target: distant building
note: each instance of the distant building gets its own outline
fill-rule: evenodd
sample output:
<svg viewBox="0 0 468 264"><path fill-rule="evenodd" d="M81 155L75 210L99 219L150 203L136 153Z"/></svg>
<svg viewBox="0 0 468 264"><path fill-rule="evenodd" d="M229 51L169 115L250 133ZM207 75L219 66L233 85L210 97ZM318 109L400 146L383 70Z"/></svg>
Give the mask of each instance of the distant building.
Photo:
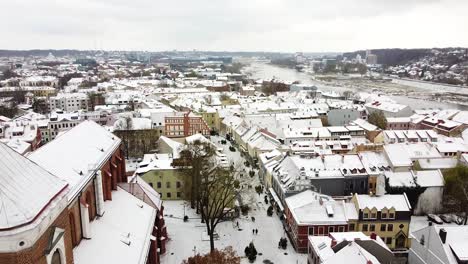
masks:
<svg viewBox="0 0 468 264"><path fill-rule="evenodd" d="M49 98L49 111L53 111L56 109L60 109L67 112L72 112L80 110L88 110L90 105L89 99L87 95L83 93L68 93L64 94L59 94L56 96Z"/></svg>
<svg viewBox="0 0 468 264"><path fill-rule="evenodd" d="M378 63L378 59L377 55L373 54L368 54L370 55L367 55L366 59L366 63L370 65L374 65Z"/></svg>
<svg viewBox="0 0 468 264"><path fill-rule="evenodd" d="M203 117L196 115L192 112L182 112L177 114L174 116L165 116L165 135L168 137L187 137L199 133L205 136L210 136L210 129Z"/></svg>
<svg viewBox="0 0 468 264"><path fill-rule="evenodd" d="M327 114L327 118L329 126L342 126L347 125L354 121L362 116L360 111L353 109L331 109Z"/></svg>

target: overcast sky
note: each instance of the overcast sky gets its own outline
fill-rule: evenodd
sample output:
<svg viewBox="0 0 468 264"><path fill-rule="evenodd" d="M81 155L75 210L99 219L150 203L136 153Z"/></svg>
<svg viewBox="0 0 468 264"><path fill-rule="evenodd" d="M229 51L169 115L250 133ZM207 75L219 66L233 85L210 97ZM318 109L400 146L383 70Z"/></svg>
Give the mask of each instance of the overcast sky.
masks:
<svg viewBox="0 0 468 264"><path fill-rule="evenodd" d="M403 48L459 46L468 47L468 0L171 0L167 1L149 0L1 0L0 31L0 49L66 49L145 50L157 51L171 50L264 51L306 52L343 51L376 48Z"/></svg>

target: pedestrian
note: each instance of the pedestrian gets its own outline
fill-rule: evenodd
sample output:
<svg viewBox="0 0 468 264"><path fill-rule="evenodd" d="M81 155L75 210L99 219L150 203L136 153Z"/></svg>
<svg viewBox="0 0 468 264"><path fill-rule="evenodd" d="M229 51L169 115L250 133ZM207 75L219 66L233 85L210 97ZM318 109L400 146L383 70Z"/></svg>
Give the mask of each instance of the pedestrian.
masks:
<svg viewBox="0 0 468 264"><path fill-rule="evenodd" d="M258 229L255 229L256 234L258 235Z"/></svg>
<svg viewBox="0 0 468 264"><path fill-rule="evenodd" d="M252 229L252 233L255 234L255 229Z"/></svg>
<svg viewBox="0 0 468 264"><path fill-rule="evenodd" d="M237 220L237 226L239 229L239 222Z"/></svg>

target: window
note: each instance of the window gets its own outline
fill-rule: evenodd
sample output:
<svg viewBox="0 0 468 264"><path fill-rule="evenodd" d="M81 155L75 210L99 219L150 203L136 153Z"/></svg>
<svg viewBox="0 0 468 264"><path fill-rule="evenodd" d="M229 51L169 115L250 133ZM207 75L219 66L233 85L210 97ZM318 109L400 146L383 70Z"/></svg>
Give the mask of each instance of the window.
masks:
<svg viewBox="0 0 468 264"><path fill-rule="evenodd" d="M167 194L167 198L171 198L171 193L169 191Z"/></svg>
<svg viewBox="0 0 468 264"><path fill-rule="evenodd" d="M366 232L368 231L368 225L367 224L363 224L363 231Z"/></svg>
<svg viewBox="0 0 468 264"><path fill-rule="evenodd" d="M314 228L313 227L309 227L308 230L308 234L310 235L314 235Z"/></svg>
<svg viewBox="0 0 468 264"><path fill-rule="evenodd" d="M385 240L386 244L388 244L388 245L392 244L392 237L387 237Z"/></svg>
<svg viewBox="0 0 468 264"><path fill-rule="evenodd" d="M161 188L162 185L161 182L157 182L157 188Z"/></svg>
<svg viewBox="0 0 468 264"><path fill-rule="evenodd" d="M331 226L329 228L328 226L328 231L329 233L334 232L334 228L335 227Z"/></svg>
<svg viewBox="0 0 468 264"><path fill-rule="evenodd" d="M171 188L171 183L170 182L166 182L166 188Z"/></svg>
<svg viewBox="0 0 468 264"><path fill-rule="evenodd" d="M181 184L178 180L176 183L176 187L179 188L181 187Z"/></svg>
<svg viewBox="0 0 468 264"><path fill-rule="evenodd" d="M354 231L355 229L355 224L349 224L349 231Z"/></svg>
<svg viewBox="0 0 468 264"><path fill-rule="evenodd" d="M373 219L376 219L377 217L377 213L373 213L375 212L371 213L371 217L369 218Z"/></svg>
<svg viewBox="0 0 468 264"><path fill-rule="evenodd" d="M177 192L177 198L181 198L181 192Z"/></svg>
<svg viewBox="0 0 468 264"><path fill-rule="evenodd" d="M382 213L381 215L381 219L386 219L387 217L387 213Z"/></svg>
<svg viewBox="0 0 468 264"><path fill-rule="evenodd" d="M344 226L340 226L339 228L339 232L344 232L345 229Z"/></svg>
<svg viewBox="0 0 468 264"><path fill-rule="evenodd" d="M375 231L375 225L374 224L370 224L370 230L371 232Z"/></svg>
<svg viewBox="0 0 468 264"><path fill-rule="evenodd" d="M387 218L392 219L396 218L395 217L395 214L393 213L389 213L389 217Z"/></svg>
<svg viewBox="0 0 468 264"><path fill-rule="evenodd" d="M54 264L59 264L63 263L61 261L61 255L59 249L55 249L57 250L53 253L51 263Z"/></svg>
<svg viewBox="0 0 468 264"><path fill-rule="evenodd" d="M381 231L385 232L386 230L386 224L382 224L380 227L380 231Z"/></svg>
<svg viewBox="0 0 468 264"><path fill-rule="evenodd" d="M319 230L318 234L319 232L319 235L323 235L324 233L324 228L323 227L319 227L318 231Z"/></svg>
<svg viewBox="0 0 468 264"><path fill-rule="evenodd" d="M369 218L369 214L367 213L363 213L363 219L368 219Z"/></svg>
<svg viewBox="0 0 468 264"><path fill-rule="evenodd" d="M388 224L387 231L393 231L393 224Z"/></svg>

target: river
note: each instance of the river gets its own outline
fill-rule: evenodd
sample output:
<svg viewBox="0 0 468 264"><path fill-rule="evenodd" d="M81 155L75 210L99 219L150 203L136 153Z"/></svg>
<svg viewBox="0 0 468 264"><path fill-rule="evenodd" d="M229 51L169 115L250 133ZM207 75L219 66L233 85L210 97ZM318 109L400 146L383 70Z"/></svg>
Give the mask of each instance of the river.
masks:
<svg viewBox="0 0 468 264"><path fill-rule="evenodd" d="M299 72L293 69L281 67L265 63L255 62L251 62L250 65L244 68L245 72L251 74L251 78L256 79L270 79L275 78L287 81L298 81L303 84L312 84L317 86L320 90L329 92L332 91L340 93L347 90L358 91L356 88L350 87L337 87L327 86L320 82L312 79L308 73ZM432 101L426 99L408 98L410 97L389 95L387 96L398 103L410 106L413 109L433 108L446 109L453 109L468 110L468 106L442 102ZM371 90L366 92L372 92Z"/></svg>

